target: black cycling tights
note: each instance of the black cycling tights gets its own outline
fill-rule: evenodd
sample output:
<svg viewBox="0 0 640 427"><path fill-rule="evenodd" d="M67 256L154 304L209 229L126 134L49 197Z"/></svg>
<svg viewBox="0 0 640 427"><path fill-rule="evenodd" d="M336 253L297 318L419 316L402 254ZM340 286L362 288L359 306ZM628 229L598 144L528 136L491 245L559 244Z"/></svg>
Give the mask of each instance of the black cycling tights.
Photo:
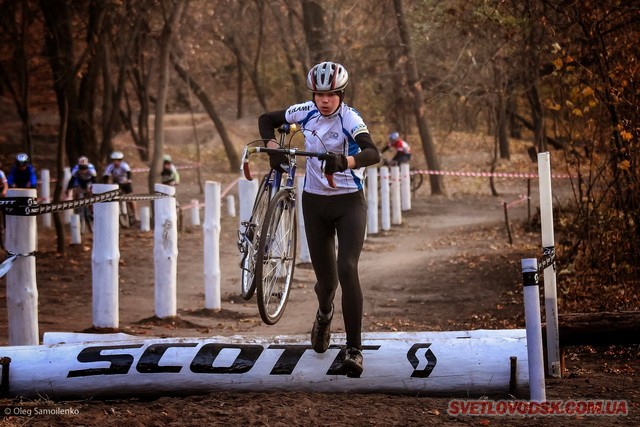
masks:
<svg viewBox="0 0 640 427"><path fill-rule="evenodd" d="M317 280L315 287L320 309L324 313L330 313L338 282L342 289L342 307L348 347L361 348L363 299L358 272L358 263L364 240L366 221L366 204L362 190L352 193L327 196L304 192L302 199L303 212L307 239L312 263ZM338 253L336 261L335 238L336 232L338 239Z"/></svg>

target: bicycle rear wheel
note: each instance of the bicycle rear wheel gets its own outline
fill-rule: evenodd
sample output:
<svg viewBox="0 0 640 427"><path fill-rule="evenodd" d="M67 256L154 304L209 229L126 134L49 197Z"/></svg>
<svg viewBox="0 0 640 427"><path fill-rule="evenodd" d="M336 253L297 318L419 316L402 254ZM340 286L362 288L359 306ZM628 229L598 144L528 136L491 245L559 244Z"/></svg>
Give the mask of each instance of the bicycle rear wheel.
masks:
<svg viewBox="0 0 640 427"><path fill-rule="evenodd" d="M267 174L262 179L254 204L251 217L244 232L246 242L247 251L241 263L242 274L241 281L241 294L244 300L248 300L252 298L256 288L255 274L256 256L262 224L269 204L269 199L270 188Z"/></svg>
<svg viewBox="0 0 640 427"><path fill-rule="evenodd" d="M412 173L410 176L410 181L412 197L415 197L415 193L421 186L423 182L424 178L422 174L418 173Z"/></svg>
<svg viewBox="0 0 640 427"><path fill-rule="evenodd" d="M290 190L281 190L273 198L266 213L258 247L255 272L255 279L257 286L257 299L259 311L262 319L266 324L272 325L278 322L282 315L288 299L294 272L297 240L295 210L295 204Z"/></svg>

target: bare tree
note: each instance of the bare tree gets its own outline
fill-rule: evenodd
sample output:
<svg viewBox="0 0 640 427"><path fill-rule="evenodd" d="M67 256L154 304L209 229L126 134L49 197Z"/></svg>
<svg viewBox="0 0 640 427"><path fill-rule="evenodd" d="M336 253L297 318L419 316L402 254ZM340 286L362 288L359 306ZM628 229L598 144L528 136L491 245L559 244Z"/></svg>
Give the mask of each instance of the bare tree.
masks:
<svg viewBox="0 0 640 427"><path fill-rule="evenodd" d="M424 98L422 86L418 73L417 65L413 53L411 39L405 17L404 9L402 0L394 0L398 28L403 46L403 53L406 64L407 81L409 90L412 96L413 104L413 109L422 143L428 167L432 170L440 170L440 165L433 141L427 118L425 113ZM444 190L443 182L441 176L437 175L430 175L431 194L442 194Z"/></svg>

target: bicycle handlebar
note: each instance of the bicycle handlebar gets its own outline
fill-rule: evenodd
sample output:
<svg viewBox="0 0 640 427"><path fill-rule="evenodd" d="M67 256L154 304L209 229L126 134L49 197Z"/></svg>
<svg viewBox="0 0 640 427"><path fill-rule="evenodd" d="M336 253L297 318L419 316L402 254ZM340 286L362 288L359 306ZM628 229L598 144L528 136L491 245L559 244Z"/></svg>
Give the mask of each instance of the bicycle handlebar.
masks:
<svg viewBox="0 0 640 427"><path fill-rule="evenodd" d="M250 181L253 180L250 170L249 161L249 156L254 153L282 153L291 156L301 156L317 158L327 153L322 153L305 151L294 148L278 148L256 147L250 147L246 146L243 152L242 161L242 168L246 179ZM331 188L336 188L335 181L334 183L333 175L325 174L325 175Z"/></svg>

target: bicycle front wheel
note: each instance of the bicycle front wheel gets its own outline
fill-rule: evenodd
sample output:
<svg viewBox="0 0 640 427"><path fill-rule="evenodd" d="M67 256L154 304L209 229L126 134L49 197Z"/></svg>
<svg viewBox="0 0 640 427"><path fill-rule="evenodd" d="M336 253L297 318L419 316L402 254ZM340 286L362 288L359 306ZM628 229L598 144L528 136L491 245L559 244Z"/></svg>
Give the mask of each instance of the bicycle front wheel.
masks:
<svg viewBox="0 0 640 427"><path fill-rule="evenodd" d="M255 272L255 279L257 287L258 308L262 319L266 324L272 325L278 322L282 315L288 299L294 271L297 239L295 209L295 204L290 190L280 190L273 198L266 213L259 241Z"/></svg>
<svg viewBox="0 0 640 427"><path fill-rule="evenodd" d="M255 200L251 217L244 232L245 240L247 251L242 260L241 265L242 272L241 279L241 294L244 300L250 300L256 290L255 271L257 248L259 241L260 232L269 203L269 197L270 189L268 175L265 175L262 180Z"/></svg>

